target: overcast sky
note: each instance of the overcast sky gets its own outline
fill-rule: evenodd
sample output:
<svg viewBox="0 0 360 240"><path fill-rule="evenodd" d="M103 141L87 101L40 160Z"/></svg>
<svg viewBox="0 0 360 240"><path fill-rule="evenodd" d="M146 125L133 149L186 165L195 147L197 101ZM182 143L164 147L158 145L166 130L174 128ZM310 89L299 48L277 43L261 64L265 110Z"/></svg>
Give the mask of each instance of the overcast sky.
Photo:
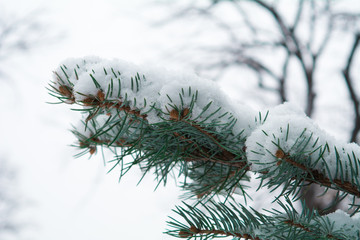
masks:
<svg viewBox="0 0 360 240"><path fill-rule="evenodd" d="M106 174L112 165L104 165L101 156L91 158L85 157L74 160L75 149L70 146L75 140L69 130L72 123L76 124L78 117L77 113L71 112L69 106L50 105L45 102L55 101L47 93L45 88L51 77L52 72L63 59L70 57L80 57L90 55L95 55L105 58L119 58L138 63L149 62L170 67L184 67L181 63L172 63L161 57L172 51L181 32L190 31L191 25L171 25L176 27L154 27L155 21L167 15L166 8L158 7L145 0L55 0L51 1L39 0L0 0L0 9L8 14L21 17L34 10L40 11L38 16L47 27L43 36L52 38L51 43L41 43L29 52L14 53L1 63L1 69L7 74L6 81L0 81L0 105L3 117L0 126L0 157L5 158L17 170L18 180L14 187L24 203L18 218L26 225L18 237L8 239L27 240L105 240L134 239L161 240L174 239L161 233L166 230L166 220L174 206L180 203L178 196L182 194L171 180L166 188L161 187L154 193L155 184L152 176L148 176L140 185L136 186L141 174L136 168L118 183L116 171ZM317 117L329 126L329 130L339 134L342 139L347 137L338 126L343 116L337 116L336 121L321 114ZM229 95L240 99L237 89L247 88L239 82L226 82ZM329 79L329 94L347 94L344 89L335 85ZM337 100L320 98L325 106L341 108L341 105L335 105Z"/></svg>
<svg viewBox="0 0 360 240"><path fill-rule="evenodd" d="M145 62L158 57L159 48L166 39L166 34L160 31L152 30L147 20L151 12L144 13L144 3L150 1L117 1L113 0L93 1L84 0L76 1L5 0L0 2L0 9L10 15L22 16L34 10L39 10L39 18L48 28L47 35L61 35L51 43L45 43L26 53L15 53L2 63L9 78L14 84L1 83L1 106L6 117L1 120L1 140L0 156L7 159L17 171L18 180L14 190L20 193L23 205L19 216L26 226L15 239L38 240L62 240L66 239L89 240L147 239L152 240L171 239L162 233L166 228L166 220L175 204L179 203L178 197L179 193L172 181L166 189L161 187L154 193L155 184L151 175L137 187L136 185L142 174L136 169L118 183L116 170L113 174L106 174L111 165L104 166L101 157L90 159L86 158L74 159L75 149L69 146L76 140L69 131L72 123L76 124L78 114L70 112L69 106L51 105L45 103L54 100L47 93L45 88L49 81L53 70L64 58L96 55L106 58L120 58L136 62Z"/></svg>

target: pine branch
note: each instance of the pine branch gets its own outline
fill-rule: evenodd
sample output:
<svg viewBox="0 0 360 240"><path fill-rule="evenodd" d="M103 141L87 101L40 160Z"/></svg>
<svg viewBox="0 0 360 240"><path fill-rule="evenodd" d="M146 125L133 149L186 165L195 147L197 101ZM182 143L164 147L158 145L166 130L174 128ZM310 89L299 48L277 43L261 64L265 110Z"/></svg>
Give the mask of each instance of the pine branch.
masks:
<svg viewBox="0 0 360 240"><path fill-rule="evenodd" d="M145 161L146 173L150 168L159 166L162 177L166 175L176 164L180 164L188 170L190 166L201 169L204 164L209 164L210 169L216 164L229 166L228 173L236 171L241 177L249 170L262 173L261 178L270 180L265 184L278 187L285 183L284 190L286 194L295 193L300 183L306 181L346 192L355 196L360 196L358 173L360 166L358 159L351 150L343 147L344 154L338 151L334 140L328 138L308 119L304 116L296 116L290 119L286 117L277 118L276 111L265 121L261 122L257 130L253 132L247 137L243 131L250 132L245 127L253 125L249 122L240 124L244 127L236 136L233 128L239 128L233 114L228 110L224 110L224 104L217 102L203 102L202 110L195 114L195 109L199 107L198 94L204 94L191 90L191 85L186 92L182 87L171 95L166 94L167 103L163 102L149 101L152 96L142 94L145 85L152 86L153 82L147 82L144 75L142 79L138 73L126 80L122 79L120 71L115 71L113 66L109 69L101 68L103 73L99 74L98 70L90 69L84 70L77 64L72 68L63 65L54 73L55 81L51 85L52 94L63 102L80 105L87 116L83 124L86 134L78 133L81 148L89 148L90 153L94 154L98 145L129 148L125 155L137 154L138 158L133 161L132 166ZM93 85L92 90L88 93L76 89L79 83L86 80ZM209 185L208 181L201 186L207 186L204 192L196 192L198 197L217 187ZM336 171L329 165L326 161L334 162L336 166ZM293 172L293 177L289 178L283 174L289 172ZM272 133L275 129L274 124L282 131L278 133ZM289 133L291 126L295 129L295 134ZM137 98L144 98L143 102L137 102ZM183 173L188 177L190 169ZM88 67L84 61L83 68ZM226 178L232 183L231 177ZM104 82L101 78L109 79ZM155 118L157 122L150 122ZM163 142L167 142L164 149ZM287 144L294 141L294 145ZM334 142L331 146L328 141ZM156 157L162 159L155 161ZM178 99L173 98L178 94ZM271 126L270 130L265 128ZM245 148L245 138L247 142Z"/></svg>
<svg viewBox="0 0 360 240"><path fill-rule="evenodd" d="M317 170L311 169L310 169L304 165L291 159L290 155L286 153L285 153L280 149L278 149L275 154L275 156L280 160L275 164L279 165L284 161L295 167L300 169L308 173L304 180L305 180L312 183L318 183L329 188L340 189L357 197L360 197L360 192L358 188L358 186L354 185L350 182L339 179L335 179L331 180Z"/></svg>
<svg viewBox="0 0 360 240"><path fill-rule="evenodd" d="M223 145L223 139L218 139L215 128L221 129L224 134L232 135L231 126L234 122L231 115L215 107L212 113L204 109L211 109L211 103L206 105L199 116L193 116L192 106L195 102L197 91L191 92L191 88L188 89L188 96L191 96L191 101L187 107L180 108L172 104L170 111L166 106L166 113L154 106L145 110L131 106L137 99L126 100L131 93L125 91L126 83L121 78L116 85L116 79L111 79L107 87L100 87L101 81L93 71L88 75L95 86L93 93L86 94L75 90L76 85L82 70L77 63L73 72L70 67L62 65L59 70L54 72L55 81L51 85L52 95L57 96L60 101L70 104L74 104L84 107L80 110L86 115L79 132L77 129L72 130L79 140L79 147L88 151L81 152L79 156L88 153L95 154L97 146L114 147L121 147L128 150L122 152L123 156L116 157L114 161L117 166L122 158L127 155L137 156L128 168L134 165L141 164L145 174L153 167L162 176L161 180L165 182L167 174L178 162L188 170L184 174L194 180L199 180L196 174L191 172L212 171L212 178L219 178L220 182L214 182L210 178L206 180L202 179L198 188L193 187L193 191L196 196L207 196L216 192L223 192L223 188L227 186L227 194L234 192L235 188L243 188L239 183L244 176L246 165L244 149L229 149ZM204 124L208 119L220 113L224 117L228 117L231 121L225 124L216 122ZM162 114L161 122L154 124L150 124L146 112L150 114L157 110L156 115ZM240 135L231 137L237 144L244 144L245 139ZM111 72L114 77L118 77L122 74L111 67L111 71L104 68L104 74ZM168 140L174 142L163 149L163 136L167 136ZM135 89L133 82L130 87L132 92L141 91L141 87ZM141 79L137 73L133 79L138 80ZM224 178L223 173L230 173L229 177ZM184 183L184 188L190 187L189 183ZM187 94L182 90L183 98ZM130 131L133 137L129 140ZM144 108L146 105L146 99L144 99ZM73 80L69 77L73 73ZM99 120L106 116L105 120ZM171 103L171 98L167 96ZM220 166L225 165L229 167Z"/></svg>
<svg viewBox="0 0 360 240"><path fill-rule="evenodd" d="M167 224L172 230L168 230L167 234L177 237L190 239L203 236L207 239L220 238L226 236L232 236L239 240L241 238L258 240L263 239L325 239L353 239L359 236L360 232L358 228L360 222L351 218L341 211L325 216L320 216L317 212L306 210L299 213L295 210L289 199L286 199L287 204L277 201L283 211L272 210L267 212L271 215L266 215L255 210L248 211L246 207L241 205L238 207L232 204L228 205L221 203L212 202L209 204L204 204L200 203L200 207L192 206L184 203L185 207L177 206L174 212L183 219L184 223L179 221L171 216ZM346 234L338 229L347 230ZM340 217L345 217L342 221L338 221Z"/></svg>
<svg viewBox="0 0 360 240"><path fill-rule="evenodd" d="M229 151L223 146L220 143L220 142L214 134L208 132L202 127L195 122L193 122L189 119L186 119L186 117L189 113L189 109L185 107L182 111L180 115L177 110L174 109L170 111L170 120L183 122L193 127L201 133L205 135L216 145L221 149L221 153L216 155L211 158L206 154L211 150L202 147L198 147L199 149L201 148L201 153L191 158L186 159L186 161L197 161L201 160L204 161L208 161L239 168L242 169L248 170L247 164L245 161L239 162L237 161L242 159L236 160L237 156ZM191 144L197 144L190 140L176 132L175 131L174 135L182 139L186 139ZM204 154L205 156L200 155Z"/></svg>
<svg viewBox="0 0 360 240"><path fill-rule="evenodd" d="M272 111L267 121L252 133L247 139L246 146L251 151L247 151L247 160L252 163L251 170L262 173L261 178L270 180L266 184L271 187L278 188L281 184L285 184L284 189L287 193L296 193L300 185L305 181L318 184L330 188L343 191L354 196L359 196L360 192L359 181L359 174L360 162L358 157L360 153L359 146L351 144L344 144L340 143L322 131L308 118L300 114L295 113L288 115L277 115L281 112L288 111L286 105ZM287 176L291 172L291 179Z"/></svg>
<svg viewBox="0 0 360 240"><path fill-rule="evenodd" d="M185 220L186 225L171 217L167 224L173 229L168 231L167 234L177 237L190 239L202 236L206 236L206 238L214 238L227 236L231 236L239 238L252 239L261 240L252 231L268 220L267 217L256 212L256 217L243 208L243 212L238 210L233 204L230 208L223 204L219 203L219 204L212 202L210 206L209 205L201 204L202 209L185 204L186 208L177 206L174 212ZM207 211L208 215L203 212Z"/></svg>
<svg viewBox="0 0 360 240"><path fill-rule="evenodd" d="M106 61L99 59L80 59L69 61L59 67L54 73L54 82L49 86L50 94L58 98L61 102L81 107L77 111L82 113L82 122L73 131L79 142L78 146L83 150L78 156L88 153L95 154L97 147L105 147L113 151L115 156L113 168L120 166L120 178L134 166L140 166L144 175L153 171L159 184L166 183L168 175L175 169L185 178L181 188L192 193L190 197L194 196L211 199L215 195L225 195L226 199L232 199L232 194L237 193L247 197L245 182L250 180L247 176L248 171L260 173L261 183L259 187L282 188L281 193L276 197L286 196L287 204L279 202L284 212L271 211L269 217L254 210L250 212L243 206L239 209L232 204L230 208L223 204L201 205L210 215L205 214L197 208L187 205L187 209L179 207L176 212L183 217L187 224L183 224L174 219L169 224L176 229L167 232L171 235L183 238L211 238L229 236L236 238L255 239L345 239L349 236L358 236L359 232L352 230L351 234L343 235L348 232L347 226L335 223L334 215L321 216L317 213L305 210L299 215L287 197L292 194L295 200L305 181L345 192L339 198L349 195L353 196L354 215L360 210L360 206L355 203L355 197L360 196L360 159L360 147L355 144L344 144L329 136L301 111L289 104L283 104L254 119L255 114L245 106L232 107L218 89L217 85L193 75L184 77L176 73L147 71L140 77L137 67L121 61ZM124 165L123 158L131 155L132 161ZM358 223L348 218L348 223L354 228Z"/></svg>
<svg viewBox="0 0 360 240"><path fill-rule="evenodd" d="M260 238L256 237L254 238L250 236L251 235L244 233L246 234L235 233L227 232L220 230L202 230L192 226L189 230L190 230L190 232L184 231L179 231L179 236L182 238L190 238L194 236L199 235L221 236L230 236L234 237L247 239L252 240L260 240Z"/></svg>

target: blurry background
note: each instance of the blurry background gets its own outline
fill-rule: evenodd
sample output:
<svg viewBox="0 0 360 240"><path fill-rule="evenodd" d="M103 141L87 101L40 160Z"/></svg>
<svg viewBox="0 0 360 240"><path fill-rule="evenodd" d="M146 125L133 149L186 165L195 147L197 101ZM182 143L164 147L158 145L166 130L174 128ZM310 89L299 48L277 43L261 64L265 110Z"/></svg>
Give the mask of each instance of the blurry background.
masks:
<svg viewBox="0 0 360 240"><path fill-rule="evenodd" d="M323 128L339 139L357 141L360 127L359 101L360 93L360 55L358 47L360 28L360 4L359 0L325 1L267 1L263 4L255 1L231 1L209 0L195 1L179 0L157 1L135 0L131 1L119 0L86 1L80 0L45 1L41 0L0 0L0 105L1 109L0 134L0 239L52 240L75 239L81 240L116 239L173 239L161 233L166 230L166 220L173 207L181 202L178 197L181 193L172 182L154 192L156 184L149 175L136 187L141 174L136 168L118 183L117 171L106 174L112 165L103 163L101 156L74 159L77 150L70 146L75 140L69 130L78 118L77 113L70 111L68 106L46 104L55 101L47 93L45 88L51 78L52 71L64 58L96 55L105 58L119 58L137 63L155 62L167 68L178 68L188 71L194 71L203 76L216 80L233 100L243 102L257 109L265 109L285 101L295 102Z"/></svg>

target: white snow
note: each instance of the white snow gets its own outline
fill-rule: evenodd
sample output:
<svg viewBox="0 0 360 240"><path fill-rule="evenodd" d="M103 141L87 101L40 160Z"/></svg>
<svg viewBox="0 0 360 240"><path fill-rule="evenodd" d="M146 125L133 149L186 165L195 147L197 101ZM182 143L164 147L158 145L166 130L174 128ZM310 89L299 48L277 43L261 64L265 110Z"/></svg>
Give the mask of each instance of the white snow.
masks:
<svg viewBox="0 0 360 240"><path fill-rule="evenodd" d="M63 85L73 88L75 101L80 102L90 96L96 96L100 88L105 94L107 100L114 101L123 101L127 100L131 109L138 110L142 114L147 114L146 118L150 124L161 122L163 118L169 118L169 113L174 105L179 109L191 108L191 102L196 102L192 107L192 118L198 121L226 123L232 114L238 120L233 129L235 136L244 130L247 135L254 126L253 120L255 115L253 110L246 106L237 104L237 108L230 104L226 95L219 90L219 86L214 82L200 77L192 73L175 71L171 71L155 66L138 66L119 59L107 60L96 57L86 57L84 58L73 58L65 60L54 72L53 78L56 87ZM208 118L214 111L216 114ZM229 113L221 118L220 117L226 113ZM154 111L155 107L159 111ZM97 83L93 82L95 78ZM208 106L208 110L204 111Z"/></svg>
<svg viewBox="0 0 360 240"><path fill-rule="evenodd" d="M336 212L328 214L326 216L329 220L332 225L333 223L333 232L338 231L342 233L346 233L347 239L358 239L360 236L360 219L359 215L353 217L349 217L351 216L345 212L341 210L337 210Z"/></svg>
<svg viewBox="0 0 360 240"><path fill-rule="evenodd" d="M360 147L355 144L347 144L337 140L318 127L314 121L306 116L298 106L289 103L285 103L270 110L266 120L264 122L265 114L261 121L254 121L254 111L242 104L232 105L226 96L219 89L218 84L188 72L171 71L155 66L138 66L119 59L107 60L96 57L85 57L65 60L54 72L54 80L56 87L66 85L72 88L76 102L80 102L90 96L96 96L99 90L103 91L108 101L127 101L130 108L146 115L147 121L151 124L157 123L170 118L170 113L173 108L183 109L192 107L191 118L199 122L204 121L208 123L214 122L227 124L231 115L238 119L232 131L236 135L244 130L246 136L247 156L253 171L258 172L278 169L277 163L281 160L277 155L279 148L285 155L295 159L300 156L300 160L310 160L313 169L318 170L330 178L342 178L346 181L353 181L359 174L350 171L350 165L359 165ZM208 118L213 112L217 113ZM225 117L218 118L226 113ZM287 157L281 157L283 161Z"/></svg>
<svg viewBox="0 0 360 240"><path fill-rule="evenodd" d="M259 172L267 170L274 170L278 167L276 163L280 160L276 154L279 149L288 156L295 157L301 155L302 160L310 159L315 169L326 174L330 178L335 178L339 179L342 174L344 181L351 181L352 176L359 179L359 174L352 174L350 170L350 163L352 166L359 165L360 148L356 143L348 144L337 140L318 127L314 121L306 116L298 107L288 103L285 103L270 110L266 121L251 133L246 142L248 160L252 163L251 168L254 171ZM341 161L342 168L338 168Z"/></svg>

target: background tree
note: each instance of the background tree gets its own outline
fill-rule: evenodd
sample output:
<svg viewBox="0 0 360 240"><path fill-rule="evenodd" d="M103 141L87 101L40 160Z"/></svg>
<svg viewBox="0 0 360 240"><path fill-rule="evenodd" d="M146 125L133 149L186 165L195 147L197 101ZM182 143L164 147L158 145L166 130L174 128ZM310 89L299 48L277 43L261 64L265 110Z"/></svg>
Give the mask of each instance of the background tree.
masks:
<svg viewBox="0 0 360 240"><path fill-rule="evenodd" d="M35 48L43 46L45 44L50 44L60 37L48 31L49 26L47 26L41 18L44 14L39 10L35 10L22 16L18 16L10 12L7 12L5 7L1 10L0 23L0 62L4 62L9 60L16 54L20 53L25 53ZM8 79L11 77L4 68L0 68L0 81L6 81L7 84L14 85L14 83Z"/></svg>
<svg viewBox="0 0 360 240"><path fill-rule="evenodd" d="M332 72L332 78L337 78L348 90L347 98L339 100L345 104L353 104L352 113L348 113L348 120L352 127L348 129L348 137L351 142L358 142L358 136L360 128L359 101L359 93L352 67L358 56L357 51L360 33L360 9L354 7L354 9L344 8L345 1L329 1L299 0L290 2L282 1L270 1L256 0L252 1L230 0L211 0L207 1L175 2L170 17L162 23L170 24L177 20L182 20L190 18L193 23L197 21L202 29L190 37L196 40L187 41L185 45L194 44L190 47L186 46L174 58L184 59L196 68L200 74L207 75L217 79L234 78L247 84L252 76L257 78L258 88L247 95L246 102L257 101L262 98L266 105L274 105L276 101L280 103L287 101L297 102L309 117L320 114L317 108L317 95L325 95L321 88L329 82L324 80L325 72ZM309 208L326 209L329 196L337 196L334 191L322 198L317 196L323 191L312 185L302 191ZM342 45L341 51L334 54L331 50L337 45ZM202 41L203 36L213 36L213 41ZM240 69L236 73L233 69ZM302 89L304 93L299 94Z"/></svg>
<svg viewBox="0 0 360 240"><path fill-rule="evenodd" d="M32 49L40 46L52 39L46 32L46 26L40 19L41 15L41 11L35 11L22 16L18 16L6 11L6 7L0 10L0 61L3 65L17 54L23 54ZM20 200L16 190L16 171L9 161L7 161L2 158L0 160L0 239L8 239L8 237L15 236L21 231L23 224L19 222L17 216L21 207L21 200ZM17 82L11 78L11 73L6 72L6 67L0 66L0 84L8 84L14 92L14 95L19 95L17 91ZM12 105L16 105L4 98L4 104ZM1 152L7 150L1 149Z"/></svg>
<svg viewBox="0 0 360 240"><path fill-rule="evenodd" d="M15 184L15 179L16 177L13 169L10 168L5 160L1 158L0 163L0 222L0 237L4 239L9 235L16 234L20 229L20 225L17 221L15 217L20 203L16 194L13 188Z"/></svg>

